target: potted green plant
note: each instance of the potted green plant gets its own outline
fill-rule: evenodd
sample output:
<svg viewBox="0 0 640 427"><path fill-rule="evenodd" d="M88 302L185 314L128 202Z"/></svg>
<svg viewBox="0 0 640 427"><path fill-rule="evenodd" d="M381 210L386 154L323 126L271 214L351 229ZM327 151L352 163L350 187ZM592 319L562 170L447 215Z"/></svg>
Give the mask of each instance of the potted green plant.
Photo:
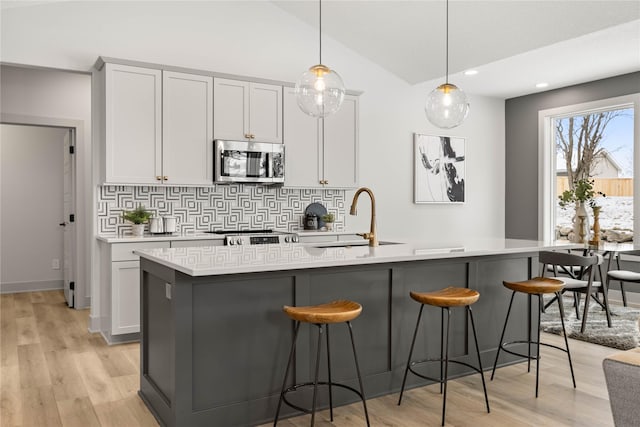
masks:
<svg viewBox="0 0 640 427"><path fill-rule="evenodd" d="M592 179L580 179L574 182L573 189L566 190L559 196L559 205L563 210L573 205L576 213L573 220L574 235L572 241L578 243L583 243L585 238L589 233L589 216L586 209L587 203L592 209L597 218L600 212L601 207L597 203L595 199L596 195L606 197L606 195L600 191L596 192L593 187L596 182ZM598 234L599 232L599 224L598 226Z"/></svg>
<svg viewBox="0 0 640 427"><path fill-rule="evenodd" d="M145 222L146 224L153 213L149 211L143 205L139 205L137 208L131 211L125 211L121 214L123 219L132 223L132 234L135 236L142 236L144 233Z"/></svg>
<svg viewBox="0 0 640 427"><path fill-rule="evenodd" d="M323 215L322 215L321 219L325 224L327 231L332 231L333 229L333 224L335 221L335 217L333 213L328 213Z"/></svg>

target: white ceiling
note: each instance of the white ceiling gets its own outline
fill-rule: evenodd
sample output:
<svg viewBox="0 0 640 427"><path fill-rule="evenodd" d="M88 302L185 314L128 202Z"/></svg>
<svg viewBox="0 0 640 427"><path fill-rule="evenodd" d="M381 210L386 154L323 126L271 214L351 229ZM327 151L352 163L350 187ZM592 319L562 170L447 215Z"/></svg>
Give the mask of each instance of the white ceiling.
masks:
<svg viewBox="0 0 640 427"><path fill-rule="evenodd" d="M550 89L640 70L640 1L622 1L540 0L536 1L504 0L477 1L449 0L449 79L469 93L508 98L539 91L534 84L548 81ZM322 32L364 56L411 84L445 78L445 0L375 1L324 0L322 4ZM316 28L318 24L318 1L282 1L272 0L277 6ZM460 72L473 68L480 72L475 76L465 76Z"/></svg>
<svg viewBox="0 0 640 427"><path fill-rule="evenodd" d="M508 98L632 72L640 70L640 0L621 1L617 0L586 1L580 0L449 0L449 80L471 94ZM443 80L445 72L445 0L322 0L322 33L381 66L409 84ZM269 1L285 12L317 29L318 25L318 0L261 0ZM0 0L1 9L40 5L68 0ZM474 76L466 76L461 72L473 68L480 72ZM549 82L548 89L535 89L535 83ZM325 47L324 59L332 57ZM158 0L145 0L151 6Z"/></svg>

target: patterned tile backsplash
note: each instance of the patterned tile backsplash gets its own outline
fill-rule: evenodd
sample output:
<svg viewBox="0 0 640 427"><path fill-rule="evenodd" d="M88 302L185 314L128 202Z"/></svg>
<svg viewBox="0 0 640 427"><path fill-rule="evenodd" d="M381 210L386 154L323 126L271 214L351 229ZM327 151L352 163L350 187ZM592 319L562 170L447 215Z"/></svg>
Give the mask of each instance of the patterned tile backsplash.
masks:
<svg viewBox="0 0 640 427"><path fill-rule="evenodd" d="M178 232L185 233L223 229L271 229L295 231L303 228L304 210L310 203L317 202L322 204L336 216L335 229L339 231L344 229L345 190L308 190L256 185L234 184L226 184L209 187L162 187L130 186L100 186L98 190L98 233L106 235L122 235L130 233L130 225L121 218L122 212L143 205L149 210L160 216L175 216L178 220Z"/></svg>

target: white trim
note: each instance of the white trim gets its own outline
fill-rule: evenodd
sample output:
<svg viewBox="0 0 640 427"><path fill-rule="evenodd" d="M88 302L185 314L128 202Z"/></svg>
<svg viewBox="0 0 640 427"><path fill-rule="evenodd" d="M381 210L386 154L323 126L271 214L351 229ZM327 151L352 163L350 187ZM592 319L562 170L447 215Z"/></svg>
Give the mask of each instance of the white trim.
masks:
<svg viewBox="0 0 640 427"><path fill-rule="evenodd" d="M634 170L640 170L640 93L623 96L543 110L538 111L538 166L539 171L538 184L538 240L555 240L555 219L554 212L555 206L553 202L555 194L555 183L553 173L555 169L555 152L547 141L552 141L553 133L553 119L567 115L627 108L634 107ZM634 203L634 241L640 241L640 203ZM634 179L634 199L640 200L640 179Z"/></svg>

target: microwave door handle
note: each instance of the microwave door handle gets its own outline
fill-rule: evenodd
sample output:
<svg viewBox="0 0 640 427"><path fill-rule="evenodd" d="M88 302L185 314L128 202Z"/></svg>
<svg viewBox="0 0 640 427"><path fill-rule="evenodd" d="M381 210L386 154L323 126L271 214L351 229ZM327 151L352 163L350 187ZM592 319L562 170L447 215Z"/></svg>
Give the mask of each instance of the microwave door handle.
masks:
<svg viewBox="0 0 640 427"><path fill-rule="evenodd" d="M273 156L271 152L267 152L266 155L266 177L269 178L273 178Z"/></svg>

